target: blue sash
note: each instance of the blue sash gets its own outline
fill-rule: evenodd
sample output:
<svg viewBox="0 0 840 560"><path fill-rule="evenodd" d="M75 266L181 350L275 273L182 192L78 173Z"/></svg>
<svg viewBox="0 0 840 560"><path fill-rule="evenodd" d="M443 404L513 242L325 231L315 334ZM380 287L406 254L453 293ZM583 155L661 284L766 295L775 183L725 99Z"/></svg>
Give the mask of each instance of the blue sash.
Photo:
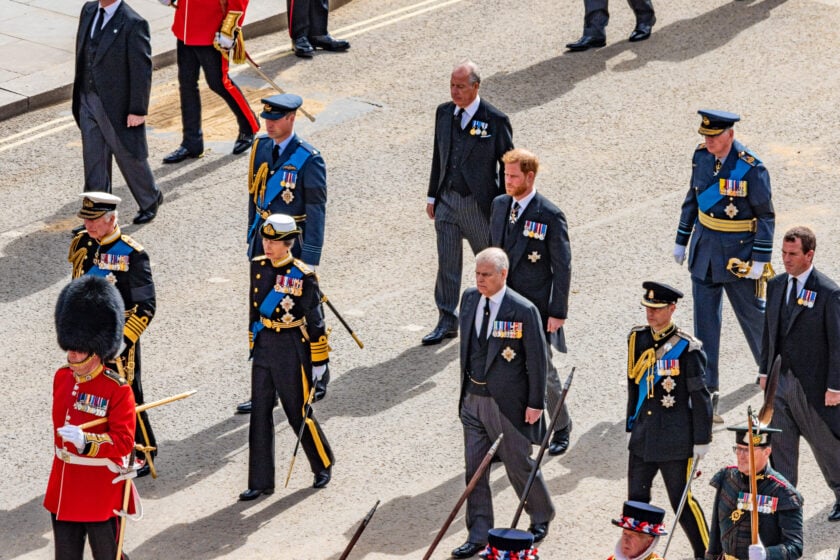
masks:
<svg viewBox="0 0 840 560"><path fill-rule="evenodd" d="M106 254L120 257L130 255L133 251L133 249L121 239L116 243L107 251L100 254ZM112 270L102 269L95 265L86 271L85 275L104 277L112 273Z"/></svg>
<svg viewBox="0 0 840 560"><path fill-rule="evenodd" d="M636 408L634 414L627 420L627 428L631 430L636 419L647 396L647 391L642 391L642 385L648 386L657 384L662 376L659 375L657 363L661 360L673 359L678 359L681 354L688 344L688 340L681 339L678 343L660 359L655 362L653 367L647 370L643 380L639 384L639 393ZM649 385L649 380L653 374L653 381Z"/></svg>
<svg viewBox="0 0 840 560"><path fill-rule="evenodd" d="M280 172L276 172L267 179L264 197L256 205L256 213L254 221L249 230L248 235L249 240L253 237L259 224L263 222L260 213L268 210L272 202L281 192L286 187L280 186L284 173ZM299 171L311 154L301 143L290 157L280 166L281 171L283 167L290 166L294 167L296 171Z"/></svg>
<svg viewBox="0 0 840 560"><path fill-rule="evenodd" d="M272 289L263 300L259 308L259 310L262 316L270 318L283 297L285 297L286 293ZM259 321L255 321L252 326L252 332L255 341L257 335L265 326ZM295 278L303 278L303 273L299 269L294 267L288 276Z"/></svg>
<svg viewBox="0 0 840 560"><path fill-rule="evenodd" d="M701 193L697 195L698 206L701 211L706 213L716 204L726 196L720 193L720 178L718 178L710 186ZM739 158L732 172L727 179L737 181L742 180L752 166L740 158Z"/></svg>

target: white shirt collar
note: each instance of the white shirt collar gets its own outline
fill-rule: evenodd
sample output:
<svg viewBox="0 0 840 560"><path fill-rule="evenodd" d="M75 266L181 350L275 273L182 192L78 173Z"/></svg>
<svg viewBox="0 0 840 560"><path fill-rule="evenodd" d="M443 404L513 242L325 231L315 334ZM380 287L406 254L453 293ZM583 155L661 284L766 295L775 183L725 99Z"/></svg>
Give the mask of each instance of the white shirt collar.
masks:
<svg viewBox="0 0 840 560"><path fill-rule="evenodd" d="M294 130L287 138L278 144L277 142L274 142L274 145L279 146L279 153L281 153L281 155L291 141L295 136Z"/></svg>
<svg viewBox="0 0 840 560"><path fill-rule="evenodd" d="M480 97L481 96L477 95L473 102L463 109L462 120L463 123L463 116L466 115L468 119L472 119L477 111L480 103ZM454 109L454 114L458 114L462 109L456 105Z"/></svg>
<svg viewBox="0 0 840 560"><path fill-rule="evenodd" d="M533 199L536 194L536 186L534 189L527 195L520 200L514 199L518 203L520 208L519 211L519 216L521 216L524 212L528 205Z"/></svg>

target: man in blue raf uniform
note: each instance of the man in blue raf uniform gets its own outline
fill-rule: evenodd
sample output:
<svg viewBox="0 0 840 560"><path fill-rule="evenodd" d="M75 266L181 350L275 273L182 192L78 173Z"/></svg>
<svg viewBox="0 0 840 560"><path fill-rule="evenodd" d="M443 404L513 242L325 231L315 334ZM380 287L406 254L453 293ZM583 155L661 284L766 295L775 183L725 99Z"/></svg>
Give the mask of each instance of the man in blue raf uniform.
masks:
<svg viewBox="0 0 840 560"><path fill-rule="evenodd" d="M263 99L264 109L260 116L265 120L267 136L258 137L252 148L249 173L248 257L252 258L262 253L260 230L266 217L274 213L282 213L293 217L301 230L301 243L292 247L292 255L312 267L319 265L323 246L327 192L325 163L318 150L295 134L294 125L297 110L302 104L302 97L291 94L282 94Z"/></svg>
<svg viewBox="0 0 840 560"><path fill-rule="evenodd" d="M702 123L698 131L706 140L695 150L690 188L683 203L673 255L678 265L684 262L688 244L688 266L691 273L694 303L694 335L702 341L708 359L706 384L713 395L713 408L716 415L719 385L719 356L723 291L725 291L746 338L756 364L760 359L764 303L758 290L766 267L769 271L774 231L774 218L769 173L758 158L734 138L733 126L741 117L727 112L701 110Z"/></svg>
<svg viewBox="0 0 840 560"><path fill-rule="evenodd" d="M324 234L327 193L325 163L318 150L297 136L294 131L294 123L297 109L302 105L302 97L292 94L280 94L262 100L264 107L261 117L265 120L267 135L258 138L252 148L249 173L248 257L253 258L263 253L260 231L266 217L273 213L282 213L293 217L302 233L300 243L292 245L291 254L313 269L320 263ZM237 413L246 414L251 412L251 402L247 401L237 405Z"/></svg>
<svg viewBox="0 0 840 560"><path fill-rule="evenodd" d="M759 544L751 545L751 526L752 506L749 475L749 439L747 426L727 428L736 433L734 449L738 465L724 468L715 474L710 483L716 490L712 515L709 544L705 559L736 558L754 560L793 560L801 557L803 550L803 499L795 487L768 463L772 452L771 436L781 430L758 426L753 434L754 458L757 486Z"/></svg>
<svg viewBox="0 0 840 560"><path fill-rule="evenodd" d="M633 328L628 338L628 393L626 426L629 452L628 471L629 500L649 503L651 499L651 484L657 472L661 473L672 507L677 511L694 460L699 460L707 453L712 436L711 399L704 381L705 354L699 341L676 327L672 320L677 300L684 295L672 287L655 282L643 282L645 293L641 301L646 310L647 325ZM708 541L708 530L703 512L690 491L679 521L691 544L695 558L703 558Z"/></svg>
<svg viewBox="0 0 840 560"><path fill-rule="evenodd" d="M329 349L320 300L320 291L315 273L301 261L293 257L290 251L300 230L291 216L276 214L268 217L262 228L262 243L265 254L251 260L250 344L252 353L251 402L253 407L249 431L249 468L248 487L238 498L243 501L253 500L264 494L273 494L275 482L274 431L273 405L278 395L293 433L298 434L302 424L306 424L301 442L314 476L313 488L323 488L329 483L334 460L330 446L313 414L305 415L305 406L312 384L324 377L329 359Z"/></svg>
<svg viewBox="0 0 840 560"><path fill-rule="evenodd" d="M141 370L140 337L155 315L156 305L155 287L148 255L140 244L127 235L122 234L117 221L118 217L116 208L121 199L109 193L91 191L80 194L83 199L82 207L77 215L84 220L85 229L75 236L71 243L68 259L72 266L72 278L90 275L103 277L116 286L122 297L126 312L123 336L125 347L112 368L122 373L133 390L135 403L139 405L144 403ZM157 443L146 412L140 412L136 435L137 443L150 449L148 455L142 451L137 452L138 459L157 456ZM151 470L147 462L138 470L138 476L146 476Z"/></svg>

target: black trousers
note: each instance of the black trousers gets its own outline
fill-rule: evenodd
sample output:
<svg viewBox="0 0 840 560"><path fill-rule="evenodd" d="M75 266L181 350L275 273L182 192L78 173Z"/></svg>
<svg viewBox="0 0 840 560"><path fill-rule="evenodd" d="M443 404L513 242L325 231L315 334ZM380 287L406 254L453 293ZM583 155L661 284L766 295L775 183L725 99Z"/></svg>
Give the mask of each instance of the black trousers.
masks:
<svg viewBox="0 0 840 560"><path fill-rule="evenodd" d="M55 560L82 560L84 555L84 548L86 537L89 541L94 560L112 560L116 557L119 524L117 516L103 522L82 522L58 521L55 514L51 514L51 519L55 541ZM128 560L128 556L123 553L122 560Z"/></svg>
<svg viewBox="0 0 840 560"><path fill-rule="evenodd" d="M657 462L645 462L640 456L630 453L628 467L628 499L641 502L650 503L652 482L657 472L661 473L672 508L676 512L692 468L692 459ZM691 492L689 492L679 522L691 544L695 558L703 558L708 545L708 527L703 511Z"/></svg>
<svg viewBox="0 0 840 560"><path fill-rule="evenodd" d="M205 79L210 89L224 100L236 117L240 134L256 133L259 129L257 118L240 89L228 76L228 61L212 46L187 46L180 39L177 43L177 60L183 134L181 145L195 155L204 152L203 135L201 124L201 102L198 83L200 70L203 70Z"/></svg>
<svg viewBox="0 0 840 560"><path fill-rule="evenodd" d="M288 25L291 38L296 39L302 37L309 37L326 35L328 33L327 29L329 5L328 0L286 0L289 21Z"/></svg>
<svg viewBox="0 0 840 560"><path fill-rule="evenodd" d="M296 438L303 422L304 406L310 390L310 375L311 363L309 344L302 341L301 330L294 328L277 332L264 328L256 337L254 348L251 384L251 394L252 410L249 429L249 488L262 490L275 487L275 441L273 407L276 393L279 398L293 433L292 437ZM301 443L313 473L317 473L331 466L334 461L332 450L312 411L307 419ZM295 443L290 440L284 458L290 457Z"/></svg>

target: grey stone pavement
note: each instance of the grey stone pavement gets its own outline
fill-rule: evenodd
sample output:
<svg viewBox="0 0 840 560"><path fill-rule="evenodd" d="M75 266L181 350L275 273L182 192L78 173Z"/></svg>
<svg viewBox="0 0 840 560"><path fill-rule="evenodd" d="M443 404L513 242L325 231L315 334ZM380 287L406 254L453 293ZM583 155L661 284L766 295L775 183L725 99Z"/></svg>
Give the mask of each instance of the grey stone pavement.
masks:
<svg viewBox="0 0 840 560"><path fill-rule="evenodd" d="M68 99L71 94L74 69L75 39L79 15L85 0L0 0L0 47L5 56L0 57L0 121L25 112ZM174 63L176 41L171 31L174 9L163 5L156 0L130 0L130 5L150 22L153 59L156 69ZM286 15L286 4L284 0L250 0L244 22L245 39L287 28ZM333 0L331 6L336 7L350 0Z"/></svg>

